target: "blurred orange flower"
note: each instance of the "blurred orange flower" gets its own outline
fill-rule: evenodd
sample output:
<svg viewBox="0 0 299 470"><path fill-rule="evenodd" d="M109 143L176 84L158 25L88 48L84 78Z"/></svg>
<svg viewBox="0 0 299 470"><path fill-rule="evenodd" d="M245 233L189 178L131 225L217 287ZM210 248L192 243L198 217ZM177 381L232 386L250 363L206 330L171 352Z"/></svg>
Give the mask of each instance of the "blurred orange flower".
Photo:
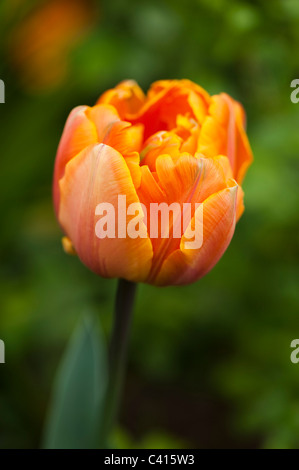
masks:
<svg viewBox="0 0 299 470"><path fill-rule="evenodd" d="M12 31L9 42L9 53L12 64L20 74L21 79L27 88L31 90L42 90L57 86L66 78L69 64L69 53L93 23L95 15L95 2L91 0L46 0L31 10L19 24Z"/></svg>
<svg viewBox="0 0 299 470"><path fill-rule="evenodd" d="M199 86L187 80L167 80L154 83L146 96L134 81L125 81L102 95L94 107L80 106L72 111L67 121L61 140L56 158L54 176L54 205L59 222L67 237L63 242L67 251L75 250L84 264L101 276L123 278L132 281L161 285L188 284L195 281L207 273L218 261L228 246L233 235L236 221L244 210L241 184L246 171L252 160L252 154L245 130L245 116L242 106L226 94L211 96ZM96 206L102 202L110 203L116 208L118 195L126 195L128 204L135 203L147 208L153 203L179 203L182 208L185 203L201 203L203 210L201 225L204 241L198 249L188 249L185 244L186 232L179 238L172 237L164 238L160 235L156 238L150 237L150 226L146 226L147 234L145 238L96 238L95 229L98 217L95 212ZM198 216L197 209L190 214L188 230L195 227ZM127 223L133 218L127 215Z"/></svg>

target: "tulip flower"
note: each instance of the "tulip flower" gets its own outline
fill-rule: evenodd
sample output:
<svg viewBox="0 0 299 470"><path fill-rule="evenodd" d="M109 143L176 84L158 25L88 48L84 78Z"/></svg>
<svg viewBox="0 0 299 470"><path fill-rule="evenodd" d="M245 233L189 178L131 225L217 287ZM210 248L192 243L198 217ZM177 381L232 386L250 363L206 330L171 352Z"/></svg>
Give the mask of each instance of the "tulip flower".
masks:
<svg viewBox="0 0 299 470"><path fill-rule="evenodd" d="M242 184L245 173L252 160L252 154L245 130L245 114L241 105L225 93L211 96L199 86L187 80L165 80L154 83L146 96L134 81L128 80L105 92L93 107L79 106L72 111L66 123L56 157L54 176L54 202L56 214L65 236L64 245L67 252L76 252L83 263L100 276L111 278L121 278L134 282L143 282L159 286L189 284L201 278L218 262L232 239L236 222L244 211ZM192 206L180 238L170 235L166 238L162 233L162 221L155 237L151 236L151 221L140 218L138 227L144 236L131 237L125 232L120 236L98 238L95 228L100 218L96 208L103 203L113 208L113 223L120 226L120 216L125 217L125 225L132 223L134 212L125 212L129 204L141 213L149 212L152 204L165 204L169 207L175 203L181 210L178 217L172 214L171 227L181 225L186 204ZM194 232L197 221L202 233L202 244L192 250L187 243L188 233ZM118 206L119 196L126 196L126 206L121 210Z"/></svg>
<svg viewBox="0 0 299 470"><path fill-rule="evenodd" d="M252 154L245 130L245 116L242 106L226 94L211 96L199 86L187 80L158 81L154 83L146 96L134 81L129 80L104 93L94 107L80 106L72 111L66 123L59 146L55 163L53 189L55 212L64 234L63 247L69 253L76 253L85 265L100 276L120 279L116 299L114 326L111 337L109 360L109 382L105 403L103 420L100 424L101 445L105 447L116 416L123 375L129 327L137 281L160 286L188 284L204 276L219 260L231 241L237 221L244 210L242 184L245 173L252 160ZM169 218L163 218L164 208Z"/></svg>

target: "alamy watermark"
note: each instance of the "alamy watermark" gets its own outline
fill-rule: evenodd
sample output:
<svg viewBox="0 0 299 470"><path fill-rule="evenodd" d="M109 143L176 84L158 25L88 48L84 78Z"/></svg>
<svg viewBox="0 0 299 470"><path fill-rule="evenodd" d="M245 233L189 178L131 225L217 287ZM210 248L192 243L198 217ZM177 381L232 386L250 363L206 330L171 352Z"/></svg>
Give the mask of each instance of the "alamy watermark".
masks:
<svg viewBox="0 0 299 470"><path fill-rule="evenodd" d="M126 195L118 195L116 207L112 204L107 202L103 202L97 205L95 209L95 215L100 217L95 226L95 234L99 239L112 238L118 238L123 239L128 237L133 239L150 237L151 239L162 238L182 239L183 248L188 249L200 249L203 243L203 203L185 203L181 204L176 202L169 204L165 202L157 203L150 203L148 207L138 201L127 205Z"/></svg>
<svg viewBox="0 0 299 470"><path fill-rule="evenodd" d="M0 364L3 363L1 364L5 363L5 346L4 341L0 339Z"/></svg>
<svg viewBox="0 0 299 470"><path fill-rule="evenodd" d="M290 98L292 103L297 104L299 101L299 79L294 79L293 81L292 79L291 85L290 83L291 88L295 88L291 93Z"/></svg>
<svg viewBox="0 0 299 470"><path fill-rule="evenodd" d="M295 339L291 342L290 346L293 350L290 356L290 359L293 364L298 364L299 362L299 339Z"/></svg>
<svg viewBox="0 0 299 470"><path fill-rule="evenodd" d="M5 103L5 86L4 81L0 79L0 103Z"/></svg>

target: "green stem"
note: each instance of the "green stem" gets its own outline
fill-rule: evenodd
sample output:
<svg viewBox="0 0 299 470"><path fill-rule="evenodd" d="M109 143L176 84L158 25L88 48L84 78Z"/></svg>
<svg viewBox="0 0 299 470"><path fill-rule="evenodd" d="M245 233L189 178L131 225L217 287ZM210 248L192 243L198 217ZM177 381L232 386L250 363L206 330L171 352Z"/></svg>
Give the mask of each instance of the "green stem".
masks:
<svg viewBox="0 0 299 470"><path fill-rule="evenodd" d="M114 323L111 338L109 353L109 380L106 403L102 434L104 440L107 441L115 423L118 411L125 370L127 350L130 327L137 284L121 279L119 279L116 297L114 319Z"/></svg>

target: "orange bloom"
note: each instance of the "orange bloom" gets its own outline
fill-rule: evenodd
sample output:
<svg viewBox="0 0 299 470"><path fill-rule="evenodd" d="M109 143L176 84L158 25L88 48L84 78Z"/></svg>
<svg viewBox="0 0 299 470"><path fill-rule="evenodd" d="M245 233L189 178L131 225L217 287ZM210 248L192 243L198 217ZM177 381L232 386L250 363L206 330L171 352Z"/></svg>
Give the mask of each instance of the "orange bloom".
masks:
<svg viewBox="0 0 299 470"><path fill-rule="evenodd" d="M12 31L9 42L9 53L13 65L17 70L26 87L32 90L44 90L58 85L66 78L69 64L69 54L72 49L84 35L93 23L96 12L94 0L46 0L28 13L25 17Z"/></svg>
<svg viewBox="0 0 299 470"><path fill-rule="evenodd" d="M171 80L154 82L146 96L134 81L125 81L102 95L94 107L80 106L72 111L67 121L57 153L54 175L54 204L58 220L67 237L64 241L65 249L69 252L75 250L84 264L103 277L120 277L131 281L162 285L188 284L195 281L207 273L218 261L228 246L233 235L236 222L244 210L241 184L246 171L252 160L252 154L245 130L245 115L241 105L225 94L211 96L199 86L187 80ZM101 203L109 203L116 209L116 221L120 220L117 211L118 195L125 195L127 204L135 204L148 210L153 203L179 204L183 212L186 202L194 206L181 237L163 237L162 232L156 237L151 236L150 223L140 222L146 233L145 237L133 237L97 238L95 228L99 217L94 209ZM186 246L187 234L196 228L200 211L195 206L196 202L202 207L200 226L202 233L202 245L194 250ZM132 219L132 215L125 214L127 225ZM173 226L178 222L173 214L171 221Z"/></svg>

